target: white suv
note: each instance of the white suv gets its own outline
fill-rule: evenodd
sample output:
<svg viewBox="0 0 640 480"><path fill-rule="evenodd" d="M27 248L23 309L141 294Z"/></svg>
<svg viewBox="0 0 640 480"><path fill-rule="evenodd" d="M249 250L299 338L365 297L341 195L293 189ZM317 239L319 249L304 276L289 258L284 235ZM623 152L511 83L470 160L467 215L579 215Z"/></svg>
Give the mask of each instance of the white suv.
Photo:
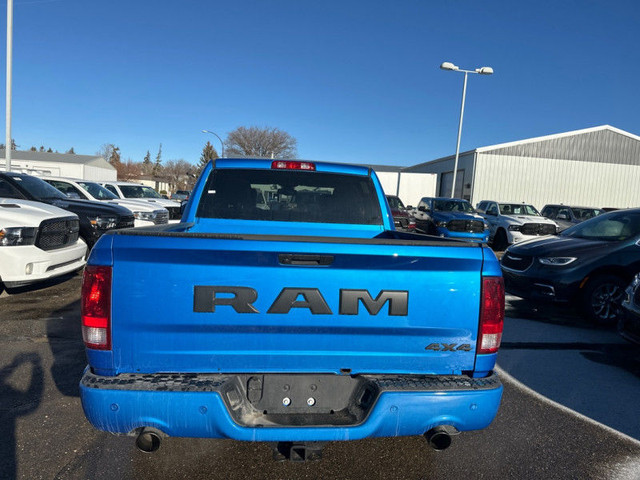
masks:
<svg viewBox="0 0 640 480"><path fill-rule="evenodd" d="M122 199L129 199L142 200L167 209L169 213L170 220L179 221L181 218L181 203L164 198L152 188L145 185L129 182L112 181L110 182L98 182L104 187L118 197Z"/></svg>
<svg viewBox="0 0 640 480"><path fill-rule="evenodd" d="M83 267L87 245L79 236L79 223L78 216L70 212L54 206L38 202L9 198L0 198L0 282L10 288L33 283L68 273Z"/></svg>
<svg viewBox="0 0 640 480"><path fill-rule="evenodd" d="M477 204L476 209L485 219L489 225L490 234L489 240L495 250L502 251L512 244L546 235L554 235L559 231L556 223L544 217L531 205L520 203L506 203L487 200L483 200Z"/></svg>
<svg viewBox="0 0 640 480"><path fill-rule="evenodd" d="M147 226L163 224L167 224L169 220L169 214L168 210L160 206L154 205L143 200L121 199L99 184L91 181L58 177L46 177L45 175L42 179L69 197L87 200L99 201L116 204L124 207L132 211L135 219L134 224L135 227Z"/></svg>

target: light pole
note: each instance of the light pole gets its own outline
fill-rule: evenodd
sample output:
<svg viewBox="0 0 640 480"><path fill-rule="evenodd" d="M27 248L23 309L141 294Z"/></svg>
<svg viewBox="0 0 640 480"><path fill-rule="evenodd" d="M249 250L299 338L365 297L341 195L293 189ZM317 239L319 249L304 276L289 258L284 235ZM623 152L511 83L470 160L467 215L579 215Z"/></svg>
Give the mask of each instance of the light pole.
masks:
<svg viewBox="0 0 640 480"><path fill-rule="evenodd" d="M214 132L208 130L204 130L203 128L202 133L208 133L213 135L217 137L221 143L221 158L224 158L224 144L221 138Z"/></svg>
<svg viewBox="0 0 640 480"><path fill-rule="evenodd" d="M464 80L462 98L458 132L456 150L453 173L453 180L451 192L451 198L454 198L459 155L459 150L461 137L466 91L468 74L470 73L474 74L489 75L493 74L493 68L484 66L486 67L477 68L474 70L464 70L450 62L445 62L440 65L440 69L453 71L464 72Z"/></svg>
<svg viewBox="0 0 640 480"><path fill-rule="evenodd" d="M12 92L12 42L13 20L13 0L7 0L7 34L6 57L6 131L5 154L5 168L7 172L11 171L12 136L11 131L11 114Z"/></svg>

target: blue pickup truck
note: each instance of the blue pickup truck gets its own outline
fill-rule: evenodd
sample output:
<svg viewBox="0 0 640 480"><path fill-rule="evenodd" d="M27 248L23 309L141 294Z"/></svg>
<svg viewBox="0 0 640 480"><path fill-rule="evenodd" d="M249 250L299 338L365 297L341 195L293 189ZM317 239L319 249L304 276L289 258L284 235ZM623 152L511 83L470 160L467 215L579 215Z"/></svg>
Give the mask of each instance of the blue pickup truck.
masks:
<svg viewBox="0 0 640 480"><path fill-rule="evenodd" d="M416 229L421 232L442 237L458 238L466 240L487 243L489 239L489 226L483 217L478 214L467 200L441 197L423 197L419 202L416 214Z"/></svg>
<svg viewBox="0 0 640 480"><path fill-rule="evenodd" d="M87 419L98 429L137 437L137 446L146 452L156 450L164 436L226 438L239 440L277 442L279 452L291 458L312 458L318 442L359 439L366 437L424 435L435 449L447 448L454 433L488 427L498 411L503 385L493 370L502 332L504 313L504 287L498 262L492 251L482 244L395 231L389 206L375 172L365 167L317 162L238 159L219 159L202 171L180 223L118 231L103 236L93 249L84 274L82 296L82 331L89 363L80 384L82 403Z"/></svg>

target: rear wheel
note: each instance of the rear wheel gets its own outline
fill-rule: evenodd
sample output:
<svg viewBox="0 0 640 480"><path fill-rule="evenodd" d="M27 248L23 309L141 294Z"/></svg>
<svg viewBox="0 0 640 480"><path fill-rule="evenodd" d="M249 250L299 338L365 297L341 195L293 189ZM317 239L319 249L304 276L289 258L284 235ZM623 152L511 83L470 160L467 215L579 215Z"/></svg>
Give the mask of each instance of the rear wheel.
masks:
<svg viewBox="0 0 640 480"><path fill-rule="evenodd" d="M589 319L598 324L605 325L613 325L622 317L623 313L621 304L623 300L626 283L622 278L614 275L600 275L591 279L583 291L583 301L582 308Z"/></svg>
<svg viewBox="0 0 640 480"><path fill-rule="evenodd" d="M495 251L504 251L508 246L508 240L505 232L503 229L499 229L496 233L493 241L492 246Z"/></svg>

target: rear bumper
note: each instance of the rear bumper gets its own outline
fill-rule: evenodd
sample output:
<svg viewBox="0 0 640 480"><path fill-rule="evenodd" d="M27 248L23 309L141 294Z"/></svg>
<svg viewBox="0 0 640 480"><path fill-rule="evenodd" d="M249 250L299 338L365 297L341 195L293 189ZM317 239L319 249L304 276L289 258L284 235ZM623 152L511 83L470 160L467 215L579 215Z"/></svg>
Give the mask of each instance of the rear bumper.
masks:
<svg viewBox="0 0 640 480"><path fill-rule="evenodd" d="M297 405L298 416L303 422L294 421L287 415L265 416L256 423L256 418L262 417L262 410L252 410L248 400L229 394L244 376L179 374L96 376L87 368L80 385L82 404L87 418L96 429L127 435L142 427L155 427L170 436L186 437L227 438L248 441L327 441L350 440L373 437L421 435L437 425L451 425L462 431L482 429L490 424L497 413L503 388L496 373L481 379L459 376L369 375L354 377L353 381L374 388L375 394L361 417L351 424L336 424L345 420L330 421L338 415L317 415L313 409L322 407L319 403L308 407L304 398L312 395L322 399L322 379L316 392L296 397L297 385L282 393L282 397L289 395L292 408ZM350 400L348 411L358 410L363 401L361 395L355 393ZM332 401L337 394L328 389L327 401ZM249 387L244 393L249 397L255 392ZM251 426L244 425L244 419L249 419ZM274 404L274 410L283 408ZM314 414L320 420L314 423Z"/></svg>

